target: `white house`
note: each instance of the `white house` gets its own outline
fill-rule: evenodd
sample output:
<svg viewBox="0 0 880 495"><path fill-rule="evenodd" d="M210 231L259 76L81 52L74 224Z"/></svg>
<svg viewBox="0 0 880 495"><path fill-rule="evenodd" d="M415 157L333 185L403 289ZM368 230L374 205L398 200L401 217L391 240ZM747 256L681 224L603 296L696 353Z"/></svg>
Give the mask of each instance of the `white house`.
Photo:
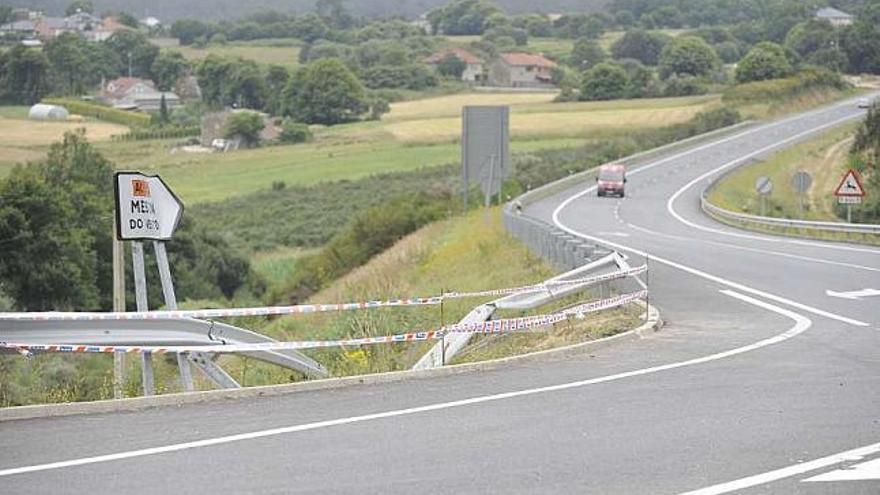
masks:
<svg viewBox="0 0 880 495"><path fill-rule="evenodd" d="M107 82L102 91L102 99L116 108L133 109L145 111L159 111L161 104L161 98L165 96L166 107L170 110L180 105L180 99L174 92L162 92L157 90L151 81L138 78L121 77Z"/></svg>
<svg viewBox="0 0 880 495"><path fill-rule="evenodd" d="M817 11L816 18L829 21L834 26L838 27L851 25L853 21L853 16L839 10L830 7L826 7Z"/></svg>

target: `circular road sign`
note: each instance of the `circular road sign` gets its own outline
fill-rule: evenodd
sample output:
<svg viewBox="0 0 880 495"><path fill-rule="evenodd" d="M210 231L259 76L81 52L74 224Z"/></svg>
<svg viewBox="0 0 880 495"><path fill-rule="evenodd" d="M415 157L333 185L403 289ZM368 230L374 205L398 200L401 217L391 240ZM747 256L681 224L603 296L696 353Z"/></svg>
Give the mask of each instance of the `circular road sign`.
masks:
<svg viewBox="0 0 880 495"><path fill-rule="evenodd" d="M763 195L767 195L771 193L773 188L773 184L770 178L766 176L761 176L757 178L755 184L755 188L758 193Z"/></svg>
<svg viewBox="0 0 880 495"><path fill-rule="evenodd" d="M799 171L792 177L792 187L799 193L805 193L810 187L812 183L812 178L809 173L803 171Z"/></svg>

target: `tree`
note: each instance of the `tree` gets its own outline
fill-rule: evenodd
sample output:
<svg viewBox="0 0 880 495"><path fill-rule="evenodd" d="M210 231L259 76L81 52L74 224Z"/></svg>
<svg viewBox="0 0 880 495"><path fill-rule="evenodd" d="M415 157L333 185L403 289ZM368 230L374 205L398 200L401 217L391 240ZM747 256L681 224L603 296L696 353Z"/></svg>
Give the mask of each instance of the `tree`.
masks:
<svg viewBox="0 0 880 495"><path fill-rule="evenodd" d="M26 104L31 105L38 102L49 90L49 61L41 51L28 48L18 44L4 54L5 62L0 73L0 96L7 101L18 104Z"/></svg>
<svg viewBox="0 0 880 495"><path fill-rule="evenodd" d="M616 41L612 46L612 53L615 59L636 59L646 65L654 66L658 64L660 53L671 38L669 36L657 33L652 33L639 29L635 29L626 32L623 37Z"/></svg>
<svg viewBox="0 0 880 495"><path fill-rule="evenodd" d="M139 21L135 16L130 13L125 11L118 12L117 18L120 23L126 26L136 29L139 27Z"/></svg>
<svg viewBox="0 0 880 495"><path fill-rule="evenodd" d="M154 61L150 70L157 87L161 91L171 91L174 87L179 79L185 75L190 67L189 63L179 51L167 51L159 54Z"/></svg>
<svg viewBox="0 0 880 495"><path fill-rule="evenodd" d="M836 34L835 29L827 20L811 19L811 20L797 24L788 32L785 38L784 45L785 49L790 50L798 54L801 58L806 58L815 52L823 49L834 48L836 43Z"/></svg>
<svg viewBox="0 0 880 495"><path fill-rule="evenodd" d="M428 12L427 17L432 27L432 32L453 35L481 35L485 31L488 19L494 14L501 13L500 9L493 4L480 0L456 0L448 4Z"/></svg>
<svg viewBox="0 0 880 495"><path fill-rule="evenodd" d="M89 67L89 48L87 42L75 33L64 33L46 42L44 51L51 67L50 71L55 91L63 95L79 95L84 93L91 74Z"/></svg>
<svg viewBox="0 0 880 495"><path fill-rule="evenodd" d="M0 5L0 25L5 24L12 21L12 7L7 5Z"/></svg>
<svg viewBox="0 0 880 495"><path fill-rule="evenodd" d="M587 70L607 59L607 54L597 42L586 38L579 38L574 44L569 59L569 64L581 71Z"/></svg>
<svg viewBox="0 0 880 495"><path fill-rule="evenodd" d="M128 30L118 30L104 42L120 57L121 66L119 72L127 75L130 61L131 75L139 77L150 77L153 64L159 54L159 47L150 42L144 34L136 31Z"/></svg>
<svg viewBox="0 0 880 495"><path fill-rule="evenodd" d="M224 128L224 136L228 138L233 138L240 137L246 146L252 146L258 144L260 140L260 132L264 129L265 125L262 117L257 113L249 111L240 111L232 114L228 119Z"/></svg>
<svg viewBox="0 0 880 495"><path fill-rule="evenodd" d="M437 65L437 69L440 74L447 77L450 77L456 80L460 80L462 75L467 67L466 63L453 53L448 53Z"/></svg>
<svg viewBox="0 0 880 495"><path fill-rule="evenodd" d="M44 162L18 166L0 182L0 262L0 290L13 298L16 309L28 311L57 310L109 310L112 305L112 255L113 165L88 143L83 132L66 132L62 141L51 146ZM185 216L173 240L168 243L168 253L178 295L182 298L209 299L232 295L247 280L250 270L248 262L230 249L225 240L210 235ZM154 283L149 293L150 307L159 307L162 290ZM156 273L155 262L149 257L147 272Z"/></svg>
<svg viewBox="0 0 880 495"><path fill-rule="evenodd" d="M69 4L65 11L65 16L71 16L79 12L83 12L93 14L95 10L93 3L89 0L75 0Z"/></svg>
<svg viewBox="0 0 880 495"><path fill-rule="evenodd" d="M198 20L186 19L181 19L174 22L170 29L171 35L179 40L181 45L191 45L198 37L203 36L207 37L213 34L214 30L207 24Z"/></svg>
<svg viewBox="0 0 880 495"><path fill-rule="evenodd" d="M278 138L283 142L292 144L306 142L312 139L313 135L307 124L299 123L289 119L285 119L282 124L282 130Z"/></svg>
<svg viewBox="0 0 880 495"><path fill-rule="evenodd" d="M743 83L784 77L792 74L792 68L782 47L774 43L768 42L762 42L752 48L740 62L736 70L736 82Z"/></svg>
<svg viewBox="0 0 880 495"><path fill-rule="evenodd" d="M270 65L267 71L265 81L266 79L267 98L263 110L272 115L281 115L283 108L283 99L282 95L285 87L290 79L290 73L286 68L278 65Z"/></svg>
<svg viewBox="0 0 880 495"><path fill-rule="evenodd" d="M332 125L355 120L367 110L364 88L354 73L340 59L322 59L311 63L295 72L285 89L285 106L287 113L299 121L310 124Z"/></svg>
<svg viewBox="0 0 880 495"><path fill-rule="evenodd" d="M661 77L665 79L673 74L684 75L691 75L697 77L708 76L720 66L720 60L713 48L700 38L689 36L684 36L673 39L664 47L660 55L659 68Z"/></svg>
<svg viewBox="0 0 880 495"><path fill-rule="evenodd" d="M317 0L315 7L316 12L327 25L335 29L344 30L350 29L355 23L355 19L349 11L346 5L347 0Z"/></svg>
<svg viewBox="0 0 880 495"><path fill-rule="evenodd" d="M169 124L170 120L169 112L165 95L163 92L161 95L160 101L159 116L159 120L162 125Z"/></svg>
<svg viewBox="0 0 880 495"><path fill-rule="evenodd" d="M880 4L874 3L864 9L851 26L846 29L843 35L843 46L848 58L851 71L857 73L865 73L880 74Z"/></svg>
<svg viewBox="0 0 880 495"><path fill-rule="evenodd" d="M226 99L236 104L241 108L260 109L264 107L267 97L266 81L263 72L256 62L239 58L234 62L228 83L224 89L226 90L228 95Z"/></svg>
<svg viewBox="0 0 880 495"><path fill-rule="evenodd" d="M608 100L622 98L626 95L627 88L629 81L625 70L618 66L606 63L600 63L585 73L583 77L581 96L581 100Z"/></svg>
<svg viewBox="0 0 880 495"><path fill-rule="evenodd" d="M13 297L17 307L26 310L96 310L109 306L109 290L101 294L103 284L109 289L112 267L110 263L111 229L109 212L112 204L112 166L87 143L82 133L67 133L62 143L52 144L46 162L39 165L18 166L0 186L0 238L9 241L0 243L0 278L4 292Z"/></svg>
<svg viewBox="0 0 880 495"><path fill-rule="evenodd" d="M869 192L859 210L860 218L856 221L877 223L880 219L880 195L872 193L880 189L880 104L874 103L869 109L866 117L857 130L853 143L850 149L850 162L860 173L867 189Z"/></svg>

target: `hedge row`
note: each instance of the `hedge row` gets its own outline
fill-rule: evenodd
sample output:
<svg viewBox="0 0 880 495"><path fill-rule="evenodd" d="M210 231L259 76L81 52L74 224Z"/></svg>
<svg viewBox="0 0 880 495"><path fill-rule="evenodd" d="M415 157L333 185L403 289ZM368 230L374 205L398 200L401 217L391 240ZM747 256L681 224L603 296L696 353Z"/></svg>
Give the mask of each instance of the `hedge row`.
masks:
<svg viewBox="0 0 880 495"><path fill-rule="evenodd" d="M786 98L796 96L808 91L818 89L834 89L839 90L846 89L848 85L839 74L821 68L808 68L791 77L739 84L726 91L723 96L723 101L727 103L741 104L746 103L777 102Z"/></svg>
<svg viewBox="0 0 880 495"><path fill-rule="evenodd" d="M144 127L149 125L151 121L151 117L147 114L133 112L104 106L79 100L62 98L44 98L41 103L64 106L71 113L94 118L131 127Z"/></svg>
<svg viewBox="0 0 880 495"><path fill-rule="evenodd" d="M114 141L133 141L159 139L184 138L185 137L199 136L201 132L200 126L192 126L176 127L172 127L149 129L136 129L124 134L114 135L110 138Z"/></svg>

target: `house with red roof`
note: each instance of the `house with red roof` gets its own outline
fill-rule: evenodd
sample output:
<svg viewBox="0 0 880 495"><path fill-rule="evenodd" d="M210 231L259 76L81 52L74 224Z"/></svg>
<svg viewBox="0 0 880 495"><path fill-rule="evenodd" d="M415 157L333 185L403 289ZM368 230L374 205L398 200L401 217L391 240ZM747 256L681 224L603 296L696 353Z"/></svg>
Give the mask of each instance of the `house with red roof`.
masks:
<svg viewBox="0 0 880 495"><path fill-rule="evenodd" d="M484 72L484 66L481 60L464 48L456 47L444 49L434 53L425 59L425 63L436 69L442 60L451 55L456 57L467 65L461 76L461 81L477 83L481 82L485 79Z"/></svg>
<svg viewBox="0 0 880 495"><path fill-rule="evenodd" d="M170 110L180 105L180 99L174 92L159 92L151 81L133 77L120 77L106 83L102 90L101 98L107 103L116 108L147 111L159 111L161 104L161 98L165 97L167 108Z"/></svg>
<svg viewBox="0 0 880 495"><path fill-rule="evenodd" d="M493 85L520 88L554 88L552 81L552 71L558 64L540 55L525 53L503 53L492 65L490 71L490 80Z"/></svg>

